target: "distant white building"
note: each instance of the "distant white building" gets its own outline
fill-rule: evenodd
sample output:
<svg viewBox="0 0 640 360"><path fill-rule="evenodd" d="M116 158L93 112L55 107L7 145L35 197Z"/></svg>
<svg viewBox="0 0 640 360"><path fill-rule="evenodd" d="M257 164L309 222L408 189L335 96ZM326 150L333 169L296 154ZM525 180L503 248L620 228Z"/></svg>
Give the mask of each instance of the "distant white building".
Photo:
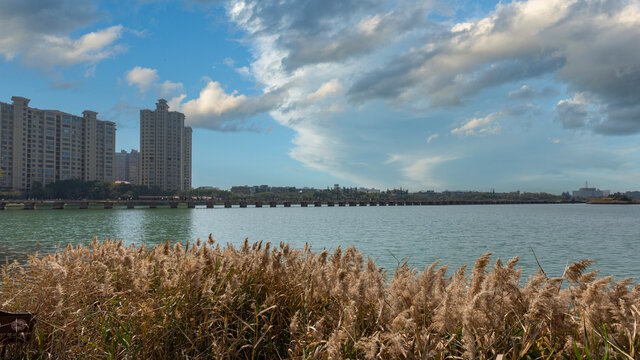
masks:
<svg viewBox="0 0 640 360"><path fill-rule="evenodd" d="M601 190L596 188L588 187L584 187L577 190L576 190L572 192L573 196L573 198L577 198L586 199L597 198L610 195L610 190Z"/></svg>
<svg viewBox="0 0 640 360"><path fill-rule="evenodd" d="M380 189L370 188L371 189L367 188L361 187L356 190L359 192L361 192L373 194L378 194L382 191L378 190Z"/></svg>

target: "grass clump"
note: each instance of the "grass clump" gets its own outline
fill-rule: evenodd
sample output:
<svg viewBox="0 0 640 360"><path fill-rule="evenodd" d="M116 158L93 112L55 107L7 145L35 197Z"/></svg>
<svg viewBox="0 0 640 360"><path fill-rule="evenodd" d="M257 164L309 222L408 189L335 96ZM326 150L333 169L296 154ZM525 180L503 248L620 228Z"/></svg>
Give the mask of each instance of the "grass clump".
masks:
<svg viewBox="0 0 640 360"><path fill-rule="evenodd" d="M22 347L10 346L8 355L16 357L69 359L84 358L109 359L165 358L330 359L358 358L373 359L443 359L448 358L493 359L502 354L502 359L597 358L637 359L640 345L640 286L626 279L614 283L611 277L597 278L597 272L585 272L591 261L582 261L569 266L561 278L548 278L540 271L526 281L521 281L516 257L505 264L498 258L490 267L490 253L479 258L469 274L464 266L447 277L447 266L439 266L437 262L419 272L402 263L388 280L386 272L353 248L312 252L310 246L300 249L261 243L219 247L210 236L207 242L183 245L167 242L149 249L112 240L94 241L87 247L78 245L50 255L30 257L27 265L7 264L1 269L0 306L4 311L19 310L37 313L37 324L31 341Z"/></svg>

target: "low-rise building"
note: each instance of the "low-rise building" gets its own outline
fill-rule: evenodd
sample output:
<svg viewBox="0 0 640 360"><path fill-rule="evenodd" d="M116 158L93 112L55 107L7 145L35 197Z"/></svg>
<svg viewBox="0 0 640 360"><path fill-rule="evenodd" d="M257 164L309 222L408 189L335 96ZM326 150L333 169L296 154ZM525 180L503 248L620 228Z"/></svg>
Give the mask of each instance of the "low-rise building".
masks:
<svg viewBox="0 0 640 360"><path fill-rule="evenodd" d="M252 188L246 185L242 186L233 186L230 188L230 192L240 195L248 195L252 194Z"/></svg>

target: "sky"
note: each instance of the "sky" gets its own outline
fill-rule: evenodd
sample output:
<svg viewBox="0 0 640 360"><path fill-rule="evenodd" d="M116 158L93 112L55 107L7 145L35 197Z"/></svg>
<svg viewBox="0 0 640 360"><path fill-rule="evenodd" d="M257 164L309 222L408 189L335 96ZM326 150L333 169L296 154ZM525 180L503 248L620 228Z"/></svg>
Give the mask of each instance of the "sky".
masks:
<svg viewBox="0 0 640 360"><path fill-rule="evenodd" d="M97 111L99 118L117 123L116 149L139 149L139 109L154 109L158 98L168 99L171 110L184 112L187 125L193 127L193 186L271 185L325 188L336 183L346 187L405 188L410 190L537 191L560 193L588 184L613 191L640 190L640 1L610 0L446 1L419 0L1 0L0 5L0 102L11 102L11 96L27 96L34 108L55 109L79 115L85 110Z"/></svg>

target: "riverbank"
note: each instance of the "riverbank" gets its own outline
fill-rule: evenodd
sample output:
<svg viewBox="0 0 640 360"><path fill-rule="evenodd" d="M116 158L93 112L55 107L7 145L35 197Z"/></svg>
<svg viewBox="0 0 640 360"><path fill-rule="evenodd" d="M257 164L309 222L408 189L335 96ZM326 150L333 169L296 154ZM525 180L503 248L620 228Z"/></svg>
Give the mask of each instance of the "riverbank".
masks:
<svg viewBox="0 0 640 360"><path fill-rule="evenodd" d="M442 358L455 356L489 358L505 353L508 358L549 358L608 353L609 358L633 358L640 345L640 337L635 330L640 323L640 287L628 279L613 283L611 277L597 278L597 272L584 273L590 261L584 261L568 266L562 278L547 279L541 271L526 281L521 280L516 258L504 263L498 259L490 266L490 255L481 256L469 272L462 266L453 277L446 277L446 267L434 264L419 272L401 264L389 280L386 272L353 248L319 252L261 243L221 247L211 239L185 246L166 243L150 248L126 246L117 241L93 242L87 247L68 247L63 251L42 257L32 256L27 267L16 264L3 266L0 293L0 309L7 311L16 310L37 312L37 324L32 341L24 348L31 356L117 358L417 358L426 357Z"/></svg>
<svg viewBox="0 0 640 360"><path fill-rule="evenodd" d="M432 201L407 201L403 200L393 201L357 201L353 200L321 201L305 201L301 200L291 201L247 201L243 200L237 201L217 201L209 199L185 200L163 198L165 199L127 200L12 200L12 202L0 201L0 210L15 209L29 210L44 209L64 210L65 208L78 209L105 209L124 208L128 209L141 208L147 208L154 209L160 207L177 209L178 208L188 208L205 207L210 209L217 208L246 208L251 207L255 208L298 207L349 207L394 206L429 206L452 205L505 205L528 204L559 204L576 203L565 201L530 200L454 200Z"/></svg>
<svg viewBox="0 0 640 360"><path fill-rule="evenodd" d="M636 200L628 199L627 200L612 198L605 197L603 198L597 198L587 201L587 204L611 205L629 205L636 204L636 205L640 204L640 200Z"/></svg>

